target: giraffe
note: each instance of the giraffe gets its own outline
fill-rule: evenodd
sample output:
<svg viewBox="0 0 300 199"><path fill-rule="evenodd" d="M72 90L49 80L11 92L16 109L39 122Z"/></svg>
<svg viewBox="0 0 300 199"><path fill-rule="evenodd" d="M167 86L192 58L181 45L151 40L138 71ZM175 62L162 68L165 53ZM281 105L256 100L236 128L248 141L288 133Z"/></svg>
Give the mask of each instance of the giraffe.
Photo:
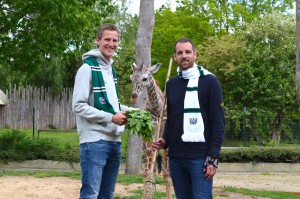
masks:
<svg viewBox="0 0 300 199"><path fill-rule="evenodd" d="M147 100L145 110L151 113L152 121L155 127L153 133L153 137L156 138L156 132L162 133L163 132L166 115L166 111L164 111L164 118L163 122L159 131L157 131L157 125L160 118L161 113L163 107L163 103L164 97L163 93L156 82L152 75L157 72L162 64L158 63L150 67L143 64L141 66L137 66L134 62L131 67L133 71L132 75L129 76L133 84L133 88L131 100L133 103L136 102L139 96L142 92L146 86L147 92ZM166 189L168 198L172 197L171 196L171 181L169 169L168 164L168 150L164 150L164 158L162 171L164 179L166 183ZM143 143L146 159L146 163L144 173L144 180L148 178L151 173L150 169L153 162L152 158L153 149L152 151L151 143Z"/></svg>

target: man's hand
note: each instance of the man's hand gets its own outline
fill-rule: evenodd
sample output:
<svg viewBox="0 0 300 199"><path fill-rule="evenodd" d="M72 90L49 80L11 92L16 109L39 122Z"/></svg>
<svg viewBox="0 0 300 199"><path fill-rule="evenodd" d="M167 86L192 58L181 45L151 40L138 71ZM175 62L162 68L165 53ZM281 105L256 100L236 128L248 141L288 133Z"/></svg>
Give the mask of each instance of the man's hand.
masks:
<svg viewBox="0 0 300 199"><path fill-rule="evenodd" d="M116 113L114 116L113 114L112 121L113 123L119 125L119 126L124 125L127 123L127 118L124 114L124 112L120 112Z"/></svg>
<svg viewBox="0 0 300 199"><path fill-rule="evenodd" d="M218 157L215 155L211 156L207 156L206 160L204 164L204 168L203 171L205 175L205 178L208 180L212 179L215 174L216 174L218 166Z"/></svg>
<svg viewBox="0 0 300 199"><path fill-rule="evenodd" d="M156 139L154 142L153 140L152 147L153 149L157 149L158 150L164 148L166 144L165 140L163 138L160 138Z"/></svg>
<svg viewBox="0 0 300 199"><path fill-rule="evenodd" d="M212 165L208 165L203 171L205 175L205 178L208 180L212 179L215 174L216 174L217 170L217 168Z"/></svg>

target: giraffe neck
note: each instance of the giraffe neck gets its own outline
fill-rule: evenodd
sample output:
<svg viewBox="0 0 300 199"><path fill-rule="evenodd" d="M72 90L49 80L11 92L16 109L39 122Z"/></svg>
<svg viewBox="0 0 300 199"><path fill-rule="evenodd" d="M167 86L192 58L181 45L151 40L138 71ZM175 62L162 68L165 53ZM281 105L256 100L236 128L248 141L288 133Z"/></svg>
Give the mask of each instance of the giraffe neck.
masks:
<svg viewBox="0 0 300 199"><path fill-rule="evenodd" d="M163 104L163 99L162 101L163 96L162 92L159 87L156 83L152 75L149 81L149 85L147 88L148 100L146 105L146 109L147 107L148 111L150 111L152 115L158 116L160 115Z"/></svg>

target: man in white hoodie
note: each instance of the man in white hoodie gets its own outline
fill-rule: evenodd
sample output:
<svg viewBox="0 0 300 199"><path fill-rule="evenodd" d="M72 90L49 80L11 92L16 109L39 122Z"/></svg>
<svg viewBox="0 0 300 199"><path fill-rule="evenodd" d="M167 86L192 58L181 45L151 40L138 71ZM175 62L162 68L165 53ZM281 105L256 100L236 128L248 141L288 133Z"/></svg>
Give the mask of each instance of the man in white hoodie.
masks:
<svg viewBox="0 0 300 199"><path fill-rule="evenodd" d="M80 155L82 178L82 186L80 192L80 199L112 199L113 196L121 160L121 135L124 131L124 126L127 121L124 111L133 109L119 104L117 79L115 70L112 66L113 61L112 57L118 46L120 34L116 26L112 24L105 24L99 27L96 37L97 48L83 54L82 58L84 63L79 69L76 75L72 103L72 109L76 116L76 121L80 144Z"/></svg>

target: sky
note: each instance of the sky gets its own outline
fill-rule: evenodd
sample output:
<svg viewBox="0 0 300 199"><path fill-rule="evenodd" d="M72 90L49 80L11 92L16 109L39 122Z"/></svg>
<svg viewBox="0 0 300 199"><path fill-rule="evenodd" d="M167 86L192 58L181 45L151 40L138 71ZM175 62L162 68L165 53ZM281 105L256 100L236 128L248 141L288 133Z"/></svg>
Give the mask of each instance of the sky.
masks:
<svg viewBox="0 0 300 199"><path fill-rule="evenodd" d="M129 6L129 11L134 14L138 14L139 13L140 1L141 0L130 0L131 2ZM164 4L172 2L171 4L175 9L176 4L173 0L173 2L170 0L154 0L154 4L155 10L159 8Z"/></svg>

